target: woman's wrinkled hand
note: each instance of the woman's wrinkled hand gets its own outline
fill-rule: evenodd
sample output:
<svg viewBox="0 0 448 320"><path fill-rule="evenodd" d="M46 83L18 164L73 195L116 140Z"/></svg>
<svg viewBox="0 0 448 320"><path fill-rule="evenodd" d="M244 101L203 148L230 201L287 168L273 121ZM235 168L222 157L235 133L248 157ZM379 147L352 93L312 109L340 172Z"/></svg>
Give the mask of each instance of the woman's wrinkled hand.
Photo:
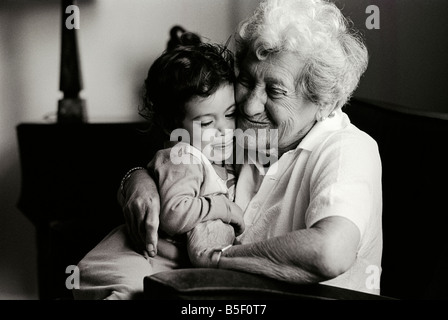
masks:
<svg viewBox="0 0 448 320"><path fill-rule="evenodd" d="M155 183L146 170L136 170L129 178L126 182L123 192L118 191L118 200L122 207L123 213L129 236L137 250L145 255L153 257L157 254L160 202L159 194Z"/></svg>
<svg viewBox="0 0 448 320"><path fill-rule="evenodd" d="M215 268L211 260L214 249L220 249L234 242L235 236L234 228L230 225L223 222L219 219L215 220L211 220L200 223L193 229L187 233L188 239L188 254L191 262L195 267Z"/></svg>

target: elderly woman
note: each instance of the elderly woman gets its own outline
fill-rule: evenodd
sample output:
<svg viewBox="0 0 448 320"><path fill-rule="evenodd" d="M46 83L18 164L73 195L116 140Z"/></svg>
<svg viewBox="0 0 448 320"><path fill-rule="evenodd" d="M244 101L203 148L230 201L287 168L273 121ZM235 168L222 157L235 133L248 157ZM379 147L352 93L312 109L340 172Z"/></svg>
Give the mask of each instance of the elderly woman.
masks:
<svg viewBox="0 0 448 320"><path fill-rule="evenodd" d="M382 238L382 226L381 162L375 141L354 126L341 108L348 101L367 65L367 50L335 5L323 0L267 0L262 2L253 15L241 24L236 37L238 73L235 96L239 112L238 126L242 129L263 129L278 134L278 161L265 165L246 163L240 166L234 201L244 210L245 232L234 240L232 228L219 220L201 223L189 235L190 243L189 252L191 261L194 265L247 271L297 283L321 283L378 294L380 288L368 284L369 269L372 265L381 270ZM129 243L122 244L125 233L123 228L107 238L81 262L81 292L96 292L91 297L105 297L105 292L112 294L112 298L127 298L142 289L142 280L145 275L179 266L168 257L148 257L149 263L140 255L130 249ZM143 169L134 172L125 183L124 196L121 200L132 239L136 242L143 243L150 256L156 255L157 246L165 245L157 236L159 204L156 189L153 182ZM224 247L231 242L232 246L219 255L214 254L215 250Z"/></svg>

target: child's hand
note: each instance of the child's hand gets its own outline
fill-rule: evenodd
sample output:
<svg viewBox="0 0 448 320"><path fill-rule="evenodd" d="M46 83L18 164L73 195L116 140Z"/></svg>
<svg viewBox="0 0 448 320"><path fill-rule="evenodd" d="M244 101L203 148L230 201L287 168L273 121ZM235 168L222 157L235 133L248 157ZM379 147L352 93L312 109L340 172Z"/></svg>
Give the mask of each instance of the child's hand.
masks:
<svg viewBox="0 0 448 320"><path fill-rule="evenodd" d="M244 232L245 228L245 226L243 216L243 212L239 206L235 203L233 202L229 202L230 207L230 220L229 224L233 227L235 231L235 235L238 236Z"/></svg>

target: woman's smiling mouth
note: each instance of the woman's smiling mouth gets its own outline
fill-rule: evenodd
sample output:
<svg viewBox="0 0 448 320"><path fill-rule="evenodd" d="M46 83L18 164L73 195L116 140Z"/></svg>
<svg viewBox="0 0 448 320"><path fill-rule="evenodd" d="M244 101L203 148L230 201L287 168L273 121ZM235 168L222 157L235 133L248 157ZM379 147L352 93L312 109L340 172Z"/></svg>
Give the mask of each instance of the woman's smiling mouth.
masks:
<svg viewBox="0 0 448 320"><path fill-rule="evenodd" d="M243 129L256 128L269 128L273 127L271 122L267 119L263 119L257 120L253 118L247 118L241 117L239 120L239 124Z"/></svg>

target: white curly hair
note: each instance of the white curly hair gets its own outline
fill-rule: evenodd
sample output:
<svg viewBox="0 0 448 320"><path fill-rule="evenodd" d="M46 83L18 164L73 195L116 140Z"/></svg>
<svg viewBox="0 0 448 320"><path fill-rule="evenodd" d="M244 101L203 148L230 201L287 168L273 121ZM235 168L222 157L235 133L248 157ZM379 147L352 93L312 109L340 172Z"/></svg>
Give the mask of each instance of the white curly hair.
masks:
<svg viewBox="0 0 448 320"><path fill-rule="evenodd" d="M352 28L350 20L346 19L334 3L324 0L263 0L252 16L248 18L241 23L235 36L237 63L241 62L249 51L255 53L258 59L263 60L270 54L281 52L293 52L305 64L298 82L299 90L306 99L318 105L334 104L336 108L341 107L349 100L368 64L368 52L358 32Z"/></svg>

